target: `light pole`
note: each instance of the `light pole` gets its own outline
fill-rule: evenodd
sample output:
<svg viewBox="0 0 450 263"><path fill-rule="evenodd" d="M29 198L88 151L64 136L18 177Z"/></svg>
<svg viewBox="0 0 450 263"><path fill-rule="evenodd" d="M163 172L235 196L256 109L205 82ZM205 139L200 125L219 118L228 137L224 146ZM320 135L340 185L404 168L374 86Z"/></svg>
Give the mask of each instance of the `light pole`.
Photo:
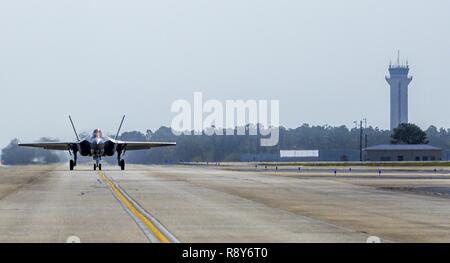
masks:
<svg viewBox="0 0 450 263"><path fill-rule="evenodd" d="M367 131L364 135L365 143L365 148L369 147L368 146L368 138ZM365 124L364 126L364 129L367 130L367 120L366 118L363 119Z"/></svg>
<svg viewBox="0 0 450 263"><path fill-rule="evenodd" d="M364 128L367 128L367 120L368 119L364 118L363 119L359 121L359 154L360 162L364 161L363 160L363 155L362 151L363 147L363 121L364 123ZM365 134L365 148L367 148L367 134ZM354 121L356 129L358 129L358 121Z"/></svg>
<svg viewBox="0 0 450 263"><path fill-rule="evenodd" d="M360 162L362 162L362 142L363 132L363 128L362 124L363 122L361 119L360 124Z"/></svg>

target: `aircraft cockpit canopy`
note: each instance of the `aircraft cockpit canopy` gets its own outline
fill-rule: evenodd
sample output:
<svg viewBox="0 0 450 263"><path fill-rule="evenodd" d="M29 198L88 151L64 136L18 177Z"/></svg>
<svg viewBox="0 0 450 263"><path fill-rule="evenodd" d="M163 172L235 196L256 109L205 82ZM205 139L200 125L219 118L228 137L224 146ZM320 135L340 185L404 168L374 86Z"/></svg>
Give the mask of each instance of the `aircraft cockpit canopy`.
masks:
<svg viewBox="0 0 450 263"><path fill-rule="evenodd" d="M102 132L100 129L95 129L93 132L92 137L95 138L101 138L103 137Z"/></svg>

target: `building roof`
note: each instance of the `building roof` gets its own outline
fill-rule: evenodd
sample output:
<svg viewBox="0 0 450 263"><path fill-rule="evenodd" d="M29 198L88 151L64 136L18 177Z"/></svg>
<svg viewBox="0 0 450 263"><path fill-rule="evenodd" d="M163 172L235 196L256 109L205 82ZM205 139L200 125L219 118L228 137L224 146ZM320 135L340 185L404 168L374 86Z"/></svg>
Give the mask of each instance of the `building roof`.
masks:
<svg viewBox="0 0 450 263"><path fill-rule="evenodd" d="M370 151L373 150L387 150L385 151L392 150L441 150L443 149L437 147L425 144L383 144L381 145L377 145L365 148L364 150Z"/></svg>

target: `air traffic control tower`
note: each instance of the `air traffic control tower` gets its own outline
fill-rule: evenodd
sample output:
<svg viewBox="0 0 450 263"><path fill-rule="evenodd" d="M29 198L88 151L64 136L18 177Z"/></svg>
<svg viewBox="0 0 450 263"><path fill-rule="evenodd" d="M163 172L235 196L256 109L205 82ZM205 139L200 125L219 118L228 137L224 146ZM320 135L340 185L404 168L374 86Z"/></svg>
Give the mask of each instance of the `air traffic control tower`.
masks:
<svg viewBox="0 0 450 263"><path fill-rule="evenodd" d="M390 86L390 129L392 130L398 127L399 124L404 123L408 123L408 84L412 81L412 77L408 77L409 69L408 62L402 65L400 61L400 57L398 54L397 64L395 65L390 64L389 69L389 76L386 76L386 80Z"/></svg>

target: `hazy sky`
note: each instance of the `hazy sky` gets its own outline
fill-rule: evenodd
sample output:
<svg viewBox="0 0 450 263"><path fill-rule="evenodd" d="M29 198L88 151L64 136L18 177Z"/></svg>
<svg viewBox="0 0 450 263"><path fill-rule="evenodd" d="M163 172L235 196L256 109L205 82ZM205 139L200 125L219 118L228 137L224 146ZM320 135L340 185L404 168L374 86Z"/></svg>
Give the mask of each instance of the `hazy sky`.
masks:
<svg viewBox="0 0 450 263"><path fill-rule="evenodd" d="M111 0L97 1L11 1L1 0L0 5L0 105L1 118L0 143L2 147L15 137L25 141L34 140L44 135L66 139L74 138L66 115L72 114L79 130L89 131L98 126L109 132L114 132L122 114L127 114L124 130L144 130L170 124L173 114L169 110L174 99L192 99L193 91L202 91L207 99L280 99L281 125L295 127L303 123L353 126L353 120L366 117L371 125L385 129L389 127L389 89L384 79L390 59L395 60L398 48L409 60L413 80L410 87L410 121L425 128L431 124L450 128L449 102L450 94L450 0L365 1L361 0L329 1L241 0L115 1Z"/></svg>

